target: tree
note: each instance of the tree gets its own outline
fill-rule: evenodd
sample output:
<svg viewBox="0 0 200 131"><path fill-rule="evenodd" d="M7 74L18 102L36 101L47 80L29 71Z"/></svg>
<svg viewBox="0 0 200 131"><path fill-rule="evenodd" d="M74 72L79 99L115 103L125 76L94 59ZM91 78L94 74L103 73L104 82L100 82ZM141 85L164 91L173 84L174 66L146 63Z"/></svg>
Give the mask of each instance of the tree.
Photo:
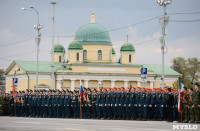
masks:
<svg viewBox="0 0 200 131"><path fill-rule="evenodd" d="M188 58L187 60L182 57L177 57L172 60L172 64L171 68L173 69L182 75L183 83L184 81L184 86L189 87L187 88L191 87L191 83L192 85L193 83L198 81L200 77L199 75L200 71L200 61L196 58ZM180 80L179 80L177 81L173 84L174 89L179 87Z"/></svg>
<svg viewBox="0 0 200 131"><path fill-rule="evenodd" d="M4 69L0 69L0 77L2 77L4 73Z"/></svg>
<svg viewBox="0 0 200 131"><path fill-rule="evenodd" d="M191 79L191 82L194 83L194 79L196 81L198 81L199 77L200 67L200 61L196 58L188 58L188 75Z"/></svg>

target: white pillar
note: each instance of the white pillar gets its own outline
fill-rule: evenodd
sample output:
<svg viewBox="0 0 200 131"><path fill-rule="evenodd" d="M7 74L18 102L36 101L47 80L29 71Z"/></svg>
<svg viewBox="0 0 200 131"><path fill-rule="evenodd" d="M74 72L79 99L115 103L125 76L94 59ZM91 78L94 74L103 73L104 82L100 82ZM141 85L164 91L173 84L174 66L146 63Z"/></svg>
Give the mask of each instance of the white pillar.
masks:
<svg viewBox="0 0 200 131"><path fill-rule="evenodd" d="M115 87L115 80L111 80L111 88Z"/></svg>
<svg viewBox="0 0 200 131"><path fill-rule="evenodd" d="M84 87L87 88L88 88L88 80L84 80Z"/></svg>
<svg viewBox="0 0 200 131"><path fill-rule="evenodd" d="M57 80L57 89L60 90L61 90L61 80Z"/></svg>
<svg viewBox="0 0 200 131"><path fill-rule="evenodd" d="M152 81L150 81L150 87L152 90L154 86L154 82Z"/></svg>
<svg viewBox="0 0 200 131"><path fill-rule="evenodd" d="M71 91L74 91L75 87L75 80L71 80Z"/></svg>
<svg viewBox="0 0 200 131"><path fill-rule="evenodd" d="M124 81L124 87L127 88L128 86L128 81L126 81L128 80Z"/></svg>
<svg viewBox="0 0 200 131"><path fill-rule="evenodd" d="M98 89L100 87L102 80L98 80Z"/></svg>
<svg viewBox="0 0 200 131"><path fill-rule="evenodd" d="M140 81L137 81L137 87L138 87L142 86L140 85Z"/></svg>

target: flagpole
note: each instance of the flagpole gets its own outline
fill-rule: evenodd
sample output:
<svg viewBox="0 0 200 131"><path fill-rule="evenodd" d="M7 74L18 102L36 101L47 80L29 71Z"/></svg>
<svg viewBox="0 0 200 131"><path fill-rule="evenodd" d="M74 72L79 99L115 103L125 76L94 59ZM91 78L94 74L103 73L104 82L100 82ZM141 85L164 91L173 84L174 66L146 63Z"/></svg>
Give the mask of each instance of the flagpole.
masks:
<svg viewBox="0 0 200 131"><path fill-rule="evenodd" d="M80 96L80 119L82 119L82 110L81 101L82 101Z"/></svg>
<svg viewBox="0 0 200 131"><path fill-rule="evenodd" d="M82 84L80 79L80 90L79 88L80 100L79 98L80 102L80 119L82 119L82 108L81 104L82 100L81 92Z"/></svg>

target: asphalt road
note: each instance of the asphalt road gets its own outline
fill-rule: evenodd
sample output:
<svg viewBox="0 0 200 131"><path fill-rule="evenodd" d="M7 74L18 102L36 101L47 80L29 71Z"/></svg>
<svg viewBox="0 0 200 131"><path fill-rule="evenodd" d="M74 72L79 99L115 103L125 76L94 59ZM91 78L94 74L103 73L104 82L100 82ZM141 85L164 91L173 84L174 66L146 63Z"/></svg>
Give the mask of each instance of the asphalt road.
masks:
<svg viewBox="0 0 200 131"><path fill-rule="evenodd" d="M170 123L163 121L145 121L117 120L102 120L82 119L83 120L77 119L68 119L48 118L34 118L14 117L0 117L0 131L2 130L11 131L111 131L162 131L166 131L173 130L173 125L182 125L179 123ZM200 129L200 125L198 124L199 125L196 124L198 128L197 130L199 130Z"/></svg>

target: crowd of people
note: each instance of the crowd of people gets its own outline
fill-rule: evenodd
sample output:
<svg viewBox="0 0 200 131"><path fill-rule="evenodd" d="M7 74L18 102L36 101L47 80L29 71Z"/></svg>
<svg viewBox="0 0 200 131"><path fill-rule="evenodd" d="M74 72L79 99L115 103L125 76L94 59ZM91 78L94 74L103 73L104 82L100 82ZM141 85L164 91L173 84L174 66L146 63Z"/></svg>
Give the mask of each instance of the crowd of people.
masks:
<svg viewBox="0 0 200 131"><path fill-rule="evenodd" d="M83 88L84 94L81 98L78 90L71 91L67 90L58 91L60 90L36 90L32 91L32 90L21 91L17 92L18 99L15 104L14 99L10 94L8 106L9 105L10 116L26 117L30 117L69 118L74 118L76 119L81 117L81 115L83 119L97 119L132 120L165 120L169 122L180 121L181 116L178 110L178 99L182 100L183 112L183 122L194 122L199 123L200 113L200 96L199 85L195 84L195 89L191 88L188 90L185 86L183 92L181 93L181 97L179 97L179 91L174 89L168 88L163 89L159 88L154 88L154 89L142 87L123 88L125 87L117 88L109 88L89 89Z"/></svg>

